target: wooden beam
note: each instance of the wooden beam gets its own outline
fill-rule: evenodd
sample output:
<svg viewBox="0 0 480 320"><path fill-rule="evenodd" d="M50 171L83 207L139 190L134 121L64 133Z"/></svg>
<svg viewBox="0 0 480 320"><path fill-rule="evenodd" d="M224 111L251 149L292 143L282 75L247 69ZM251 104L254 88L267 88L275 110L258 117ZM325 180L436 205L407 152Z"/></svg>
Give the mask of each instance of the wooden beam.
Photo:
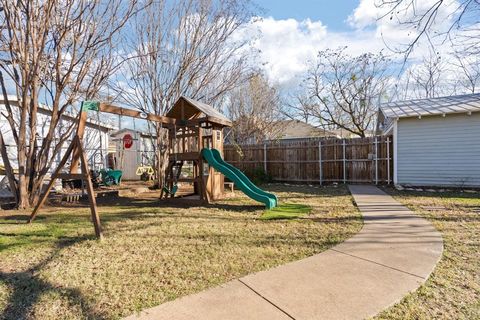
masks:
<svg viewBox="0 0 480 320"><path fill-rule="evenodd" d="M207 116L208 121L217 124L219 124L225 126L230 127L234 124L231 121L209 116L208 118Z"/></svg>
<svg viewBox="0 0 480 320"><path fill-rule="evenodd" d="M172 161L176 160L181 161L190 161L199 159L200 155L200 153L198 152L188 152L184 153L171 153L169 156L169 160Z"/></svg>
<svg viewBox="0 0 480 320"><path fill-rule="evenodd" d="M95 233L97 238L101 240L103 237L99 215L97 210L97 206L93 186L90 175L90 171L88 165L88 161L85 153L83 149L82 142L77 135L77 147L80 151L81 159L81 168L84 176L85 182L87 189L88 197L91 211L92 221L94 225Z"/></svg>
<svg viewBox="0 0 480 320"><path fill-rule="evenodd" d="M87 111L82 109L79 116L78 124L76 132L76 137L78 137L80 141L83 140L88 115ZM73 154L71 163L70 168L70 173L75 174L78 172L78 166L80 158L80 153L77 147L79 146L76 146L73 150Z"/></svg>
<svg viewBox="0 0 480 320"><path fill-rule="evenodd" d="M168 117L162 116L157 115L149 113L145 113L138 111L130 109L120 107L109 104L104 103L100 103L99 107L99 111L103 112L136 118L148 120L164 124L168 126L169 125L178 124L176 119Z"/></svg>
<svg viewBox="0 0 480 320"><path fill-rule="evenodd" d="M37 205L34 209L27 223L31 223L35 218L39 210L43 205L47 198L53 185L61 170L65 165L72 152L76 145L76 141L79 139L74 139L72 143L68 148L57 168L52 175L49 183L45 192L41 198Z"/></svg>

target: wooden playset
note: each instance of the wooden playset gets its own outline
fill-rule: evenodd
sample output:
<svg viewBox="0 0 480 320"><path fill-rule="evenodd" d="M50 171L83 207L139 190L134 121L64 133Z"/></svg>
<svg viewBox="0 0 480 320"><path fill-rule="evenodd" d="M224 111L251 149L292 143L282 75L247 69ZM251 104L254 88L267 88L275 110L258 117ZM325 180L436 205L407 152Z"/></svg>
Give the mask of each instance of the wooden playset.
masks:
<svg viewBox="0 0 480 320"><path fill-rule="evenodd" d="M161 198L165 198L174 197L178 182L189 182L194 184L194 194L199 195L204 202L208 203L221 197L224 192L224 176L213 168L206 165L201 154L202 148L214 148L223 153L223 127L231 127L231 121L210 106L194 100L185 97L181 97L165 116L176 120L176 123L169 127L169 144L170 148L169 157L169 161L166 172L166 186L162 189ZM181 170L186 162L192 162L193 173L192 177L181 177Z"/></svg>
<svg viewBox="0 0 480 320"><path fill-rule="evenodd" d="M199 200L207 203L220 197L224 191L224 176L205 163L201 153L203 148L214 148L223 153L223 128L231 126L231 121L210 106L185 97L181 97L164 117L119 107L106 103L87 101L83 102L79 116L75 135L71 143L53 174L44 194L33 211L28 221L30 223L34 220L39 210L45 202L53 186L56 179L82 179L86 186L96 237L102 238L101 222L99 217L89 168L83 144L83 140L88 112L93 111L102 112L152 121L159 123L169 131L169 161L166 173L166 183L161 192L160 198L174 198L178 182L193 182L195 194L199 195ZM193 176L189 178L182 177L181 172L185 162L191 162L193 166ZM71 157L71 164L68 172L62 171Z"/></svg>

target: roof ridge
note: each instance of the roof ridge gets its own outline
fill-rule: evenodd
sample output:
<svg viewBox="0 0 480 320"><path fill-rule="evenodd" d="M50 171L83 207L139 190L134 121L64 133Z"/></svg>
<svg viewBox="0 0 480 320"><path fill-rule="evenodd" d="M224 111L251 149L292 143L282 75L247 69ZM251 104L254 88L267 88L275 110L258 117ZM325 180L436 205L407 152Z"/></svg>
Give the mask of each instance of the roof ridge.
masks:
<svg viewBox="0 0 480 320"><path fill-rule="evenodd" d="M473 93L471 94L467 94L452 96L416 99L397 101L381 104L379 110L387 117L392 118L422 116L459 113L480 112L480 93Z"/></svg>

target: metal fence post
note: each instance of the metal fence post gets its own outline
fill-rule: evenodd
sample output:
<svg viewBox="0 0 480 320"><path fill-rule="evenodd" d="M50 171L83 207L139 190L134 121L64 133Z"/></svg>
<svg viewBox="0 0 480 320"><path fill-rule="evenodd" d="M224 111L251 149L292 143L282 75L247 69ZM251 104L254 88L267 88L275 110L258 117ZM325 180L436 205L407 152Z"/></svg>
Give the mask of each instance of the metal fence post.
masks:
<svg viewBox="0 0 480 320"><path fill-rule="evenodd" d="M263 149L264 153L264 171L266 175L267 173L267 151L266 153L267 149L266 142L264 142L264 151Z"/></svg>
<svg viewBox="0 0 480 320"><path fill-rule="evenodd" d="M318 147L319 157L318 155L319 163L319 184L322 185L322 152L322 148L321 140L319 140Z"/></svg>
<svg viewBox="0 0 480 320"><path fill-rule="evenodd" d="M343 182L345 185L346 181L346 142L344 138L343 140Z"/></svg>
<svg viewBox="0 0 480 320"><path fill-rule="evenodd" d="M378 184L378 144L377 137L376 135L374 140L375 150L375 184Z"/></svg>

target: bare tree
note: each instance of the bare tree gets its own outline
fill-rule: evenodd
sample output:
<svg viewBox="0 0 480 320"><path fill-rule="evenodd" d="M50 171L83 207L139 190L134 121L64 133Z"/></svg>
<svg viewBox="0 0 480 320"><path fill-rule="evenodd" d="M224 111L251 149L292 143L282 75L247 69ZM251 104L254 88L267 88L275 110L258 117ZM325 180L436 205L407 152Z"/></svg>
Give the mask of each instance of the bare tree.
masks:
<svg viewBox="0 0 480 320"><path fill-rule="evenodd" d="M458 0L454 1L444 0L437 0L428 2L420 0L376 0L377 6L384 10L384 14L379 18L394 20L400 24L410 29L414 36L410 42L405 46L397 51L404 53L407 58L419 42L426 40L432 49L434 49L436 41L443 43L447 41L451 41L453 45L462 47L462 51L475 55L480 53L480 1L476 0Z"/></svg>
<svg viewBox="0 0 480 320"><path fill-rule="evenodd" d="M454 64L460 72L458 75L458 80L455 84L455 91L458 93L477 93L480 86L480 57L477 55L462 54L458 52L454 54L456 62Z"/></svg>
<svg viewBox="0 0 480 320"><path fill-rule="evenodd" d="M416 98L431 98L449 94L453 87L446 77L448 71L446 66L441 57L435 54L433 54L423 58L422 63L415 65L407 71L406 76L408 79L410 86L406 90Z"/></svg>
<svg viewBox="0 0 480 320"><path fill-rule="evenodd" d="M98 95L105 81L113 70L116 62L112 45L119 40L116 36L131 16L135 14L139 6L136 0L129 1L113 0L67 0L63 1L49 0L2 0L0 18L1 22L0 45L0 85L4 99L6 111L2 116L6 118L11 130L16 146L16 155L19 168L18 181L15 181L12 170L7 170L11 189L15 192L18 208L27 208L37 202L45 178L56 156L72 134L73 124L60 127L59 122L66 112L74 111L73 104L80 99L92 99ZM37 118L40 101L48 104L51 110L51 115L46 136L39 137ZM11 168L10 159L6 156L4 140L0 134L0 149L6 168ZM10 104L8 93L14 94L18 103L18 108Z"/></svg>
<svg viewBox="0 0 480 320"><path fill-rule="evenodd" d="M389 60L382 53L374 54L369 53L354 57L346 54L346 46L335 50L330 49L319 52L317 59L309 71L308 75L304 81L305 89L305 94L297 100L300 104L295 112L300 109L303 116L308 115L313 123L317 123L325 129L343 129L361 137L365 137L368 131L374 125L376 113L379 101L385 96L389 82L388 69Z"/></svg>
<svg viewBox="0 0 480 320"><path fill-rule="evenodd" d="M313 105L315 104L311 96L309 96L304 87L298 86L296 90L292 91L288 96L286 103L285 109L283 113L289 119L294 120L298 120L306 123L310 123L311 117L310 110L314 107Z"/></svg>
<svg viewBox="0 0 480 320"><path fill-rule="evenodd" d="M232 37L237 30L250 18L249 4L247 0L222 1L218 0L175 0L156 2L136 18L133 28L134 37L126 42L125 52L133 56L126 64L122 76L117 78L113 88L118 92L120 100L144 112L164 115L177 99L182 95L220 106L224 95L244 79L246 67L245 58L246 42ZM167 161L166 134L164 127L155 123L148 123L152 136L156 136L156 169L159 186L163 185L163 175Z"/></svg>
<svg viewBox="0 0 480 320"><path fill-rule="evenodd" d="M283 119L282 105L280 97L277 89L269 84L267 80L259 74L256 74L246 83L228 95L227 110L229 115L233 122L230 139L234 142L239 144L252 143L257 143L267 139L275 139L283 129L283 123L279 120Z"/></svg>

